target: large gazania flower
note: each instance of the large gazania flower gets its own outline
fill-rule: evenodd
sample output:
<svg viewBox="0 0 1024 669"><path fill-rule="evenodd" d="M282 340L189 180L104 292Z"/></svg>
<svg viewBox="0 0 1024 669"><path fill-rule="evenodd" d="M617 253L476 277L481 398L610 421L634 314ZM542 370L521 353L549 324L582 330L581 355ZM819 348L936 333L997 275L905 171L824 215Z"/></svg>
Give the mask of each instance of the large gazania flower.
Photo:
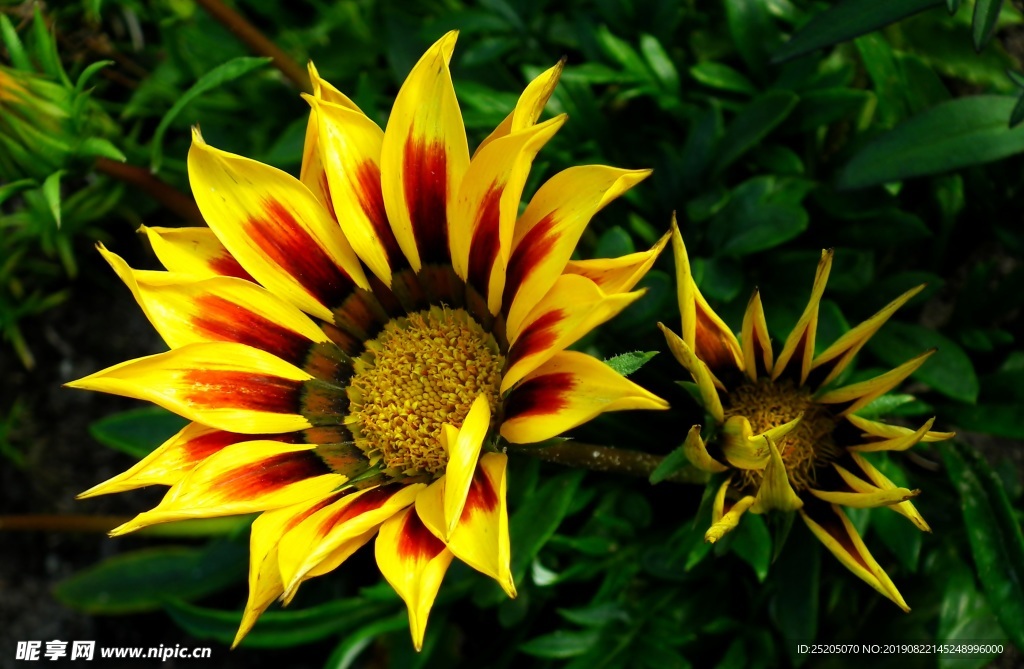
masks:
<svg viewBox="0 0 1024 669"><path fill-rule="evenodd" d="M703 406L715 422L717 439L703 440L699 424L691 427L682 449L693 465L711 473L730 473L713 500L713 522L704 539L714 543L738 525L744 512L797 511L815 536L851 571L906 611L910 611L896 587L868 550L841 507L862 508L884 506L907 517L920 530L931 531L910 500L920 491L897 487L860 453L907 450L918 443L950 439L954 434L930 431L934 418L916 430L862 418L855 412L902 382L935 351L928 351L877 377L836 388L830 387L856 354L895 311L924 287L912 288L818 354L814 354L819 305L831 267L832 251L822 252L808 305L775 359L759 294L755 289L742 322L740 341L708 304L692 279L687 253L678 228L673 224L672 237L676 263L678 299L682 318L682 338L660 323L674 357L692 374Z"/></svg>
<svg viewBox="0 0 1024 669"><path fill-rule="evenodd" d="M187 166L195 197L209 228L145 230L166 272L132 270L117 256L102 250L172 350L115 366L68 385L149 400L194 421L136 467L84 493L83 497L155 484L172 486L159 505L111 532L116 536L160 521L259 512L251 533L250 593L236 644L275 599L290 600L302 580L329 572L376 535L375 554L382 573L408 605L413 642L420 647L430 607L453 555L493 578L513 597L506 504L506 458L497 440L529 444L549 439L608 410L667 408L667 404L590 356L564 349L639 297L632 290L668 239L647 252L609 260L569 261L578 239L593 214L649 174L600 166L570 167L543 184L520 216L518 206L532 158L566 118L536 122L562 70L558 65L531 82L506 120L471 155L448 68L456 36L450 32L425 52L402 86L384 132L310 67L315 88L300 180L260 163L209 147L196 131Z"/></svg>

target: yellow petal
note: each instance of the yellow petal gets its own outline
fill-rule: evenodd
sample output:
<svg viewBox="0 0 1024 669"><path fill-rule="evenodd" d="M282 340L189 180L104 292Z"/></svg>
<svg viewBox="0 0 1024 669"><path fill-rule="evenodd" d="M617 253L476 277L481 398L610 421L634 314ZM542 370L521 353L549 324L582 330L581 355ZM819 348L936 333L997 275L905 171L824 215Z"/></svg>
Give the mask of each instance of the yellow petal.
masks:
<svg viewBox="0 0 1024 669"><path fill-rule="evenodd" d="M253 281L252 277L242 267L223 245L210 228L199 227L166 228L141 226L139 231L146 234L155 254L166 269L172 272L194 275L198 277L229 276Z"/></svg>
<svg viewBox="0 0 1024 669"><path fill-rule="evenodd" d="M721 437L721 446L723 455L729 464L739 469L763 469L768 463L770 456L770 450L766 439L754 437L752 428L747 417L735 415L726 420L722 426Z"/></svg>
<svg viewBox="0 0 1024 669"><path fill-rule="evenodd" d="M769 449L769 458L764 470L762 481L757 492L755 502L751 510L755 513L763 513L774 510L789 511L800 509L803 505L803 501L798 497L789 480L788 472L786 468L774 439L766 435L763 439L767 442Z"/></svg>
<svg viewBox="0 0 1024 669"><path fill-rule="evenodd" d="M795 358L800 365L799 378L801 385L806 381L814 354L816 333L820 301L823 295L833 260L833 250L823 250L816 272L808 305L787 339L773 369L772 380L777 379L785 370L790 360Z"/></svg>
<svg viewBox="0 0 1024 669"><path fill-rule="evenodd" d="M672 242L676 268L677 293L682 325L682 339L711 370L717 371L730 368L743 370L743 359L742 352L734 334L710 306L700 292L693 278L686 248L673 214L672 227Z"/></svg>
<svg viewBox="0 0 1024 669"><path fill-rule="evenodd" d="M413 269L418 272L423 264L449 264L449 246L448 213L469 164L469 152L464 126L450 75L449 66L458 32L453 31L446 34L427 50L410 72L397 95L385 132L382 146L381 167L383 194L386 211L397 241Z"/></svg>
<svg viewBox="0 0 1024 669"><path fill-rule="evenodd" d="M923 284L905 292L874 315L843 335L834 343L814 359L811 368L815 375L815 386L824 387L837 377L849 364L859 351L892 315L904 304L925 288Z"/></svg>
<svg viewBox="0 0 1024 669"><path fill-rule="evenodd" d="M448 449L448 461L445 471L443 491L443 521L441 539L448 541L463 513L483 444L490 426L491 412L486 396L481 394L474 401L456 437L447 439Z"/></svg>
<svg viewBox="0 0 1024 669"><path fill-rule="evenodd" d="M582 260L571 260L566 264L565 273L582 275L590 279L607 294L626 292L632 289L648 272L670 239L672 232L667 232L650 250L631 254L617 258Z"/></svg>
<svg viewBox="0 0 1024 669"><path fill-rule="evenodd" d="M699 469L706 472L715 473L726 471L727 467L714 459L708 454L704 440L700 437L701 425L693 425L689 431L682 447L684 454L690 463Z"/></svg>
<svg viewBox="0 0 1024 669"><path fill-rule="evenodd" d="M423 524L418 515L411 509L405 509L382 524L375 545L376 559L382 574L406 603L408 609L413 643L417 650L421 650L429 613L453 554Z"/></svg>
<svg viewBox="0 0 1024 669"><path fill-rule="evenodd" d="M302 444L288 444L272 441L248 441L230 445L209 457L169 490L158 506L111 531L111 536L116 536L157 523L196 518L206 518L257 512L289 506L326 495L343 484L346 477L332 473L313 451L313 446Z"/></svg>
<svg viewBox="0 0 1024 669"><path fill-rule="evenodd" d="M596 327L611 319L643 295L644 291L608 295L587 278L572 274L564 274L557 279L554 285L524 320L520 331L508 333L510 348L506 361L507 369L502 379L500 390L503 394L528 374L555 355L580 339Z"/></svg>
<svg viewBox="0 0 1024 669"><path fill-rule="evenodd" d="M838 415L845 416L853 413L885 393L894 388L919 368L936 350L932 349L906 362L894 369L868 380L852 384L827 392L816 399L817 402L825 404L842 404L846 406L834 408Z"/></svg>
<svg viewBox="0 0 1024 669"><path fill-rule="evenodd" d="M705 542L715 543L728 533L737 527L743 514L752 506L755 500L753 496L745 496L734 502L727 499L726 494L728 490L730 481L726 480L718 489L712 508L712 524L705 534Z"/></svg>
<svg viewBox="0 0 1024 669"><path fill-rule="evenodd" d="M846 419L863 431L864 436L878 437L884 439L893 439L914 434L915 430L903 426L893 425L865 418L852 413L846 414ZM920 440L925 443L948 440L955 436L955 432L928 431Z"/></svg>
<svg viewBox="0 0 1024 669"><path fill-rule="evenodd" d="M293 431L310 427L310 420L299 414L303 382L312 379L310 375L273 355L245 345L230 343L195 343L164 353L124 362L65 385L71 387L110 393L150 401L187 418L219 429L250 434L270 434Z"/></svg>
<svg viewBox="0 0 1024 669"><path fill-rule="evenodd" d="M564 123L567 117L562 115L542 124L529 127L497 139L474 156L469 166L450 212L449 223L451 237L452 263L456 273L480 294L486 297L490 312L496 315L500 310L515 223L518 216L521 197L534 157Z"/></svg>
<svg viewBox="0 0 1024 669"><path fill-rule="evenodd" d="M691 374L698 387L704 409L719 423L724 422L724 409L716 385L720 385L706 364L696 356L691 347L682 339L659 321L658 326L662 331L670 350L679 363Z"/></svg>
<svg viewBox="0 0 1024 669"><path fill-rule="evenodd" d="M481 458L473 474L466 502L461 511L454 530L448 536L446 543L449 550L458 558L480 572L496 580L511 598L517 595L510 567L510 550L506 494L506 476L507 456L499 453L486 453ZM442 478L420 493L416 500L416 511L423 523L434 535L443 540L446 526L443 514L444 492L448 483Z"/></svg>
<svg viewBox="0 0 1024 669"><path fill-rule="evenodd" d="M877 469L864 457L856 453L850 453L851 458L860 472L848 471L838 465L834 465L844 480L855 490L862 492L872 492L876 490L890 491L898 489L896 485ZM889 507L909 519L921 531L931 532L930 527L917 510L913 503L909 501L902 501ZM911 491L914 497L920 491Z"/></svg>
<svg viewBox="0 0 1024 669"><path fill-rule="evenodd" d="M906 434L887 439L877 439L860 444L853 445L845 447L850 451L857 452L900 451L907 450L923 440L934 423L934 417L927 421L923 426L916 431L910 431Z"/></svg>
<svg viewBox="0 0 1024 669"><path fill-rule="evenodd" d="M509 395L505 402L504 422L500 428L501 435L513 443L531 443L543 441L588 421L605 412L632 409L669 409L668 403L620 375L602 362L588 355L573 351L562 351L525 378Z"/></svg>
<svg viewBox="0 0 1024 669"><path fill-rule="evenodd" d="M910 499L918 495L921 490L911 490L904 488L895 488L887 490L879 489L872 492L846 492L809 489L810 493L819 499L830 503L853 508L872 508L895 505Z"/></svg>
<svg viewBox="0 0 1024 669"><path fill-rule="evenodd" d="M755 288L744 316L741 333L744 368L749 379L753 381L760 376L770 376L773 368L773 354L764 312L759 293Z"/></svg>
<svg viewBox="0 0 1024 669"><path fill-rule="evenodd" d="M651 170L623 170L602 166L576 166L558 173L539 188L515 226L502 304L507 317L507 332L518 333L523 321L563 272L583 231L593 216L610 202L648 176Z"/></svg>
<svg viewBox="0 0 1024 669"><path fill-rule="evenodd" d="M559 63L537 76L526 88L518 100L515 108L502 122L478 147L476 153L482 151L485 146L498 139L506 136L513 132L522 130L535 124L555 89L565 64L564 57Z"/></svg>
<svg viewBox="0 0 1024 669"><path fill-rule="evenodd" d="M889 577L873 558L854 527L838 506L819 504L812 510L800 509L801 516L814 535L851 571L906 612L910 609Z"/></svg>
<svg viewBox="0 0 1024 669"><path fill-rule="evenodd" d="M309 190L293 177L270 166L208 146L196 130L188 159L189 177L200 211L221 242L252 276L270 291L288 300L304 311L327 321L332 321L332 309L343 304L356 286L368 290L369 286L357 257L335 221Z"/></svg>

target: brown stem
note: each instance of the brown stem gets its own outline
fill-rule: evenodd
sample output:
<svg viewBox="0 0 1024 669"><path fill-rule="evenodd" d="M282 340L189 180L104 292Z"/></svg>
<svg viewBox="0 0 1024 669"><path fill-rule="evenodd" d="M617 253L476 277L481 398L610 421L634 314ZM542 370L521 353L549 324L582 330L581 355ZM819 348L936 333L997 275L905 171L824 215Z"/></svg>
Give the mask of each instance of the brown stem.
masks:
<svg viewBox="0 0 1024 669"><path fill-rule="evenodd" d="M41 515L20 515L0 516L0 531L26 531L61 532L105 533L128 521L130 517L78 515L71 514L65 515Z"/></svg>
<svg viewBox="0 0 1024 669"><path fill-rule="evenodd" d="M308 72L237 12L219 0L197 0L198 4L214 18L234 34L254 53L272 58L275 66L299 89L306 92L312 92Z"/></svg>
<svg viewBox="0 0 1024 669"><path fill-rule="evenodd" d="M621 473L634 476L649 477L662 462L663 457L637 451L612 447L601 446L573 441L565 442L543 447L510 444L507 449L512 452L532 456L548 462L596 471ZM684 466L664 480L674 482L704 484L708 479L708 474L689 466Z"/></svg>
<svg viewBox="0 0 1024 669"><path fill-rule="evenodd" d="M105 158L99 158L94 165L97 170L142 190L179 216L194 224L206 225L195 202L188 196L153 176L150 172L143 168Z"/></svg>

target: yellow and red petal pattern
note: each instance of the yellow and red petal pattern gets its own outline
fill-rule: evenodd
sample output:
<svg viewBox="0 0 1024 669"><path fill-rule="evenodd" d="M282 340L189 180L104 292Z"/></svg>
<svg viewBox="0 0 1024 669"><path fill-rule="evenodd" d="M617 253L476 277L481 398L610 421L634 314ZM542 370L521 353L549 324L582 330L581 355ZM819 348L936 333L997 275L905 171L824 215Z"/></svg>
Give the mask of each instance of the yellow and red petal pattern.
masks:
<svg viewBox="0 0 1024 669"><path fill-rule="evenodd" d="M889 424L869 419L850 413L845 417L851 423L862 430L865 437L874 437L886 440L909 436L913 434L915 430L902 426ZM955 436L956 432L927 431L920 441L925 443L929 443L947 440Z"/></svg>
<svg viewBox="0 0 1024 669"><path fill-rule="evenodd" d="M741 330L741 345L744 361L743 367L749 379L754 382L760 377L766 377L772 375L773 365L773 353L762 303L757 289L755 289L745 312Z"/></svg>
<svg viewBox="0 0 1024 669"><path fill-rule="evenodd" d="M264 164L210 147L195 130L188 158L189 179L200 211L219 239L244 268L266 288L308 313L327 321L333 320L332 308L340 307L356 286L367 289L369 285L357 257L335 221L309 190L291 175Z"/></svg>
<svg viewBox="0 0 1024 669"><path fill-rule="evenodd" d="M707 451L705 443L700 435L701 425L693 425L689 431L682 447L684 454L689 462L695 467L703 471L713 473L718 473L726 471L728 467L711 457Z"/></svg>
<svg viewBox="0 0 1024 669"><path fill-rule="evenodd" d="M450 212L449 222L451 238L452 264L457 274L486 299L489 311L496 316L500 309L515 224L524 187L534 158L539 151L562 126L567 118L564 114L544 123L530 126L494 141L475 155L469 166Z"/></svg>
<svg viewBox="0 0 1024 669"><path fill-rule="evenodd" d="M557 353L565 349L599 325L611 319L643 295L644 291L608 295L589 279L575 274L564 274L557 279L554 285L524 320L522 328L513 336L509 337L510 346L506 361L507 366L501 382L500 392L505 393L523 378Z"/></svg>
<svg viewBox="0 0 1024 669"><path fill-rule="evenodd" d="M452 30L431 46L412 69L397 95L384 135L381 156L381 176L385 208L397 241L413 269L419 272L423 264L448 264L450 260L449 241L449 213L469 163L468 143L449 69L449 65L458 33Z"/></svg>
<svg viewBox="0 0 1024 669"><path fill-rule="evenodd" d="M413 504L416 496L426 485L422 484L403 485L396 484L351 492L312 514L294 527L281 540L279 546L279 565L286 592L293 590L301 579L346 543L369 532L403 509Z"/></svg>
<svg viewBox="0 0 1024 669"><path fill-rule="evenodd" d="M863 456L856 453L849 453L855 466L850 466L847 460L848 470L841 470L839 465L834 465L846 483L859 492L906 490L898 487ZM920 530L930 532L930 527L917 510L913 503L909 501L901 501L889 508L908 518ZM916 496L920 491L914 490L910 496Z"/></svg>
<svg viewBox="0 0 1024 669"><path fill-rule="evenodd" d="M768 436L763 436L769 447L769 458L764 470L762 480L758 489L751 511L759 514L774 510L778 510L786 512L797 510L803 506L803 502L794 490L789 479L789 475L775 440Z"/></svg>
<svg viewBox="0 0 1024 669"><path fill-rule="evenodd" d="M331 493L326 496L309 500L293 505L264 512L252 523L250 538L250 554L248 578L249 593L240 625L231 648L236 647L248 633L259 617L284 591L278 564L278 545L282 536L303 519L329 502L337 493Z"/></svg>
<svg viewBox="0 0 1024 669"><path fill-rule="evenodd" d="M815 377L813 384L817 387L824 387L836 378L849 364L858 352L896 311L926 287L922 284L905 292L874 315L846 333L813 360L811 369Z"/></svg>
<svg viewBox="0 0 1024 669"><path fill-rule="evenodd" d="M682 326L682 339L713 372L731 368L743 370L743 358L739 343L734 334L710 306L700 292L693 278L684 242L673 214L671 233L676 268L677 294Z"/></svg>
<svg viewBox="0 0 1024 669"><path fill-rule="evenodd" d="M78 495L78 499L119 492L152 485L174 485L205 459L229 445L252 439L252 435L248 435L214 429L198 423L190 423L128 470ZM296 441L290 433L278 435L261 435L261 438L292 443Z"/></svg>
<svg viewBox="0 0 1024 669"><path fill-rule="evenodd" d="M651 170L624 170L603 166L592 165L571 167L555 175L540 187L515 225L511 252L501 306L507 313L506 329L511 340L518 334L526 317L554 284L565 268L584 229L594 215L609 203L648 176Z"/></svg>
<svg viewBox="0 0 1024 669"><path fill-rule="evenodd" d="M454 531L448 534L443 510L446 480L438 479L416 497L416 511L424 525L437 537L443 541L455 556L478 571L496 580L511 598L517 595L510 567L510 550L506 494L506 477L507 455L499 453L486 453L480 459L471 479L471 484Z"/></svg>
<svg viewBox="0 0 1024 669"><path fill-rule="evenodd" d="M672 232L668 232L649 250L630 254L616 258L581 260L569 260L564 271L569 274L577 274L590 279L607 294L612 294L629 291L646 275L670 239Z"/></svg>
<svg viewBox="0 0 1024 669"><path fill-rule="evenodd" d="M474 477L483 444L490 426L491 412L486 395L481 394L474 401L457 434L447 436L446 440L448 459L443 478L442 532L441 539L448 541L462 515Z"/></svg>
<svg viewBox="0 0 1024 669"><path fill-rule="evenodd" d="M886 438L876 438L864 443L846 446L847 450L854 452L904 451L923 441L934 423L936 418L932 417L920 428L916 431L911 431L896 437Z"/></svg>
<svg viewBox="0 0 1024 669"><path fill-rule="evenodd" d="M393 516L381 525L375 545L375 556L382 574L406 603L409 614L412 639L416 649L421 650L429 613L453 555L442 542L428 530L413 509L408 508Z"/></svg>
<svg viewBox="0 0 1024 669"><path fill-rule="evenodd" d="M889 577L873 558L854 527L839 506L819 502L813 505L807 504L800 512L801 516L814 535L851 571L906 612L910 609Z"/></svg>
<svg viewBox="0 0 1024 669"><path fill-rule="evenodd" d="M737 527L743 514L748 511L755 501L753 496L748 495L734 501L727 498L730 481L726 480L718 489L712 507L712 524L705 533L704 540L708 543L715 543L728 533Z"/></svg>
<svg viewBox="0 0 1024 669"><path fill-rule="evenodd" d="M118 536L153 524L195 518L207 518L250 513L289 506L326 495L343 485L347 478L331 471L309 445L260 440L232 444L210 456L170 489L157 507L112 530L110 536Z"/></svg>
<svg viewBox="0 0 1024 669"><path fill-rule="evenodd" d="M820 302L826 286L832 263L834 252L830 249L823 250L816 271L811 294L807 306L788 337L777 359L771 376L772 380L778 379L785 370L790 361L795 359L800 366L798 378L801 385L805 382L810 371L814 354L816 333Z"/></svg>
<svg viewBox="0 0 1024 669"><path fill-rule="evenodd" d="M580 352L564 351L557 354L530 374L510 393L505 402L504 421L500 429L500 434L512 443L533 443L546 440L584 423L605 412L634 409L662 410L670 408L668 403L617 373L601 361Z"/></svg>
<svg viewBox="0 0 1024 669"><path fill-rule="evenodd" d="M704 409L719 423L724 422L724 411L720 396L716 386L721 387L721 383L717 380L707 366L680 337L659 321L658 326L662 331L670 350L679 363L690 373L697 385Z"/></svg>
<svg viewBox="0 0 1024 669"><path fill-rule="evenodd" d="M540 116L557 85L565 64L564 57L559 63L538 75L524 90L520 96L514 109L477 148L474 156L493 141L534 125Z"/></svg>
<svg viewBox="0 0 1024 669"><path fill-rule="evenodd" d="M381 151L384 134L376 124L360 112L337 105L311 100L318 122L322 157L334 215L357 255L384 284L390 287L393 269L405 267L405 259L389 224L383 198L380 165Z"/></svg>
<svg viewBox="0 0 1024 669"><path fill-rule="evenodd" d="M200 277L227 276L255 281L223 245L210 228L204 227L165 228L141 226L139 231L145 233L154 252L161 263L168 271L194 275Z"/></svg>
<svg viewBox="0 0 1024 669"><path fill-rule="evenodd" d="M132 270L120 257L100 246L100 251L133 293L149 319L171 349L198 342L233 342L247 345L271 353L297 366L303 362L312 344L329 341L323 331L299 309L254 283L230 277L201 278L169 272L153 272Z"/></svg>
<svg viewBox="0 0 1024 669"><path fill-rule="evenodd" d="M311 421L299 414L303 382L313 378L307 373L271 354L242 344L226 343L195 343L167 352L124 362L78 380L67 383L67 387L98 391L150 401L191 420L222 430L252 434L269 434L294 431L310 427Z"/></svg>
<svg viewBox="0 0 1024 669"><path fill-rule="evenodd" d="M932 349L917 356L897 367L874 378L842 387L825 393L816 398L817 403L844 405L833 410L840 416L846 416L865 406L878 397L884 394L895 387L919 368L937 349Z"/></svg>

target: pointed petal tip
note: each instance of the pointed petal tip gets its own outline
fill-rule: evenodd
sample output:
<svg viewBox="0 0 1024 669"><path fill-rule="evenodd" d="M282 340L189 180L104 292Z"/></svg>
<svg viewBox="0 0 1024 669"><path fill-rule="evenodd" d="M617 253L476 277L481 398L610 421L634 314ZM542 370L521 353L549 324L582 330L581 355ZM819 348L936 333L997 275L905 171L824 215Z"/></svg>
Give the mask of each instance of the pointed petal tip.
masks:
<svg viewBox="0 0 1024 669"><path fill-rule="evenodd" d="M198 147L206 147L207 145L202 135L201 130L199 124L196 124L191 127L191 131L193 146Z"/></svg>

